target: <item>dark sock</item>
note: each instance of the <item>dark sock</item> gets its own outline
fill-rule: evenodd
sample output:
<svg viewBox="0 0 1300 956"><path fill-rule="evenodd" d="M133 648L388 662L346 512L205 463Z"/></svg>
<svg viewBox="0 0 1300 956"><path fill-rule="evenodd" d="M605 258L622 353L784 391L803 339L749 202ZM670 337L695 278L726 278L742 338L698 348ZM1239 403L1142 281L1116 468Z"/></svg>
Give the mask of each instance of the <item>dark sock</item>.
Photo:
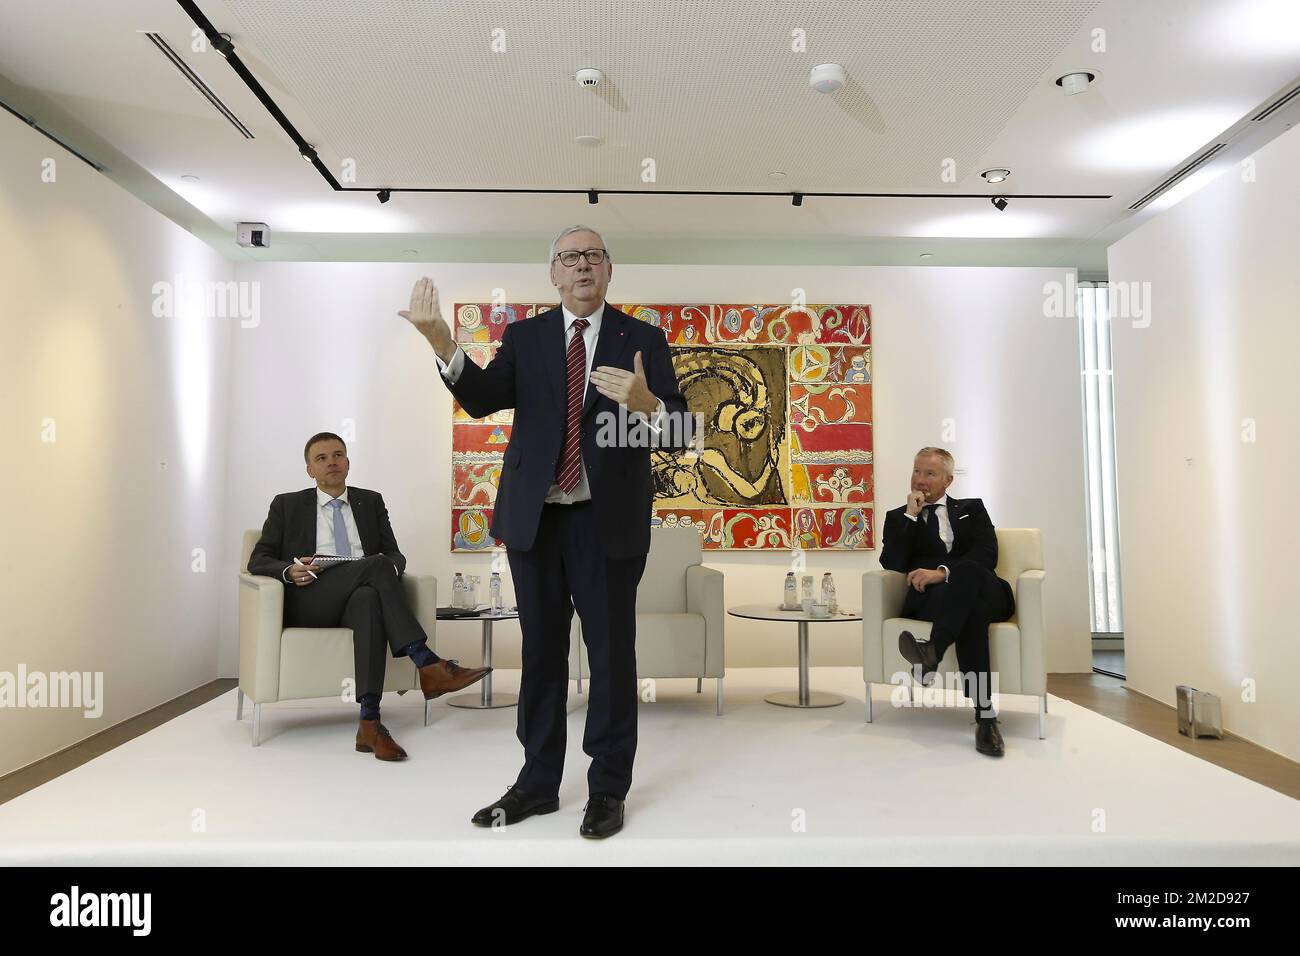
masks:
<svg viewBox="0 0 1300 956"><path fill-rule="evenodd" d="M368 693L362 695L359 699L361 709L360 720L380 720L380 694Z"/></svg>
<svg viewBox="0 0 1300 956"><path fill-rule="evenodd" d="M424 640L418 640L406 646L404 650L408 656L417 667L424 667L435 663L440 659L430 650Z"/></svg>

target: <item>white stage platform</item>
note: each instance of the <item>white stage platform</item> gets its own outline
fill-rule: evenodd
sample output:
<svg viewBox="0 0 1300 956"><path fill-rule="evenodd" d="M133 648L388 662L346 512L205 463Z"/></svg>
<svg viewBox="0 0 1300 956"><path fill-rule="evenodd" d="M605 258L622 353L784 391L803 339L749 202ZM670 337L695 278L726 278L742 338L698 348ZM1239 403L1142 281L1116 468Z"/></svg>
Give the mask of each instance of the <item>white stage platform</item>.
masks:
<svg viewBox="0 0 1300 956"><path fill-rule="evenodd" d="M1038 740L1034 698L1006 698L1001 709L1007 755L999 761L975 753L971 709L895 709L885 687L876 687L874 724L865 723L860 669L813 668L813 687L851 698L839 708L799 711L766 704L763 695L795 686L794 668L733 670L726 681L726 714L715 717L712 681L696 696L694 680L660 681L655 703L642 703L636 775L623 832L607 841L585 841L576 834L585 797L584 698L570 694L569 753L559 812L496 831L475 828L468 818L503 793L521 764L513 708L472 712L435 701L431 726L422 727L422 700L386 694L383 720L411 756L405 763L383 763L353 750L357 708L330 700L268 705L263 712L263 744L250 747L250 721L236 722L233 691L0 807L0 864L179 864L508 865L512 864L1223 865L1300 865L1300 803L1058 698L1051 698L1047 740ZM495 674L497 691L516 692L517 671Z"/></svg>

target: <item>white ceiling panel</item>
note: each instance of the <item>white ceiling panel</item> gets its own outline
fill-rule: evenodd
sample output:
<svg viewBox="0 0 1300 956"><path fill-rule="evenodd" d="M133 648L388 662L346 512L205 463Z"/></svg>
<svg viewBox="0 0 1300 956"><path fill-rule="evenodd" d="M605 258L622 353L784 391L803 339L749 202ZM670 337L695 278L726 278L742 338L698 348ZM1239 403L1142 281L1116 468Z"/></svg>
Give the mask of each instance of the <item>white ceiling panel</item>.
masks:
<svg viewBox="0 0 1300 956"><path fill-rule="evenodd" d="M969 171L1100 0L943 0L828 0L818 3L757 3L750 1L607 3L594 0L416 3L405 0L224 0L240 32L291 91L319 131L336 170L344 158L355 159L360 185L642 188L643 160L654 159L658 188L830 191L927 191L938 187L944 158ZM820 94L807 84L810 67L829 60L845 66L850 83L836 94ZM607 77L600 87L583 90L572 77L582 67L596 67ZM600 136L604 145L594 149L575 144L577 135ZM771 171L786 172L785 186L773 184Z"/></svg>
<svg viewBox="0 0 1300 956"><path fill-rule="evenodd" d="M984 200L809 198L797 209L786 198L611 196L590 207L583 196L397 192L382 206L370 192L340 194L299 157L291 140L220 55L192 42L193 21L171 0L45 0L38 4L5 4L0 32L0 94L105 166L108 174L189 227L206 216L214 242L225 244L236 220L265 220L288 249L291 234L356 238L331 250L420 246L419 237L546 237L568 222L589 221L615 239L862 241L933 239L938 251L960 243L1004 246L1018 263L1034 242L1054 250L1098 250L1142 220L1127 207L1200 149L1300 78L1300 0L824 0L817 2L518 0L455 2L404 0L198 0L198 5L338 178L353 161L356 187L532 188L800 192L960 192L1014 197L1002 214ZM156 30L255 135L247 141L142 36ZM808 70L828 60L845 65L849 85L829 96L808 87ZM1052 81L1072 68L1094 70L1100 78L1085 94L1067 98ZM606 81L595 90L578 88L572 76L581 66L601 69ZM1100 193L1110 200L1014 199L1028 193ZM989 187L977 174L991 165L1013 169L1006 184ZM1299 98L1272 123L1275 132L1294 121ZM576 144L580 134L602 139L595 149ZM654 160L654 181L641 179L646 159Z"/></svg>

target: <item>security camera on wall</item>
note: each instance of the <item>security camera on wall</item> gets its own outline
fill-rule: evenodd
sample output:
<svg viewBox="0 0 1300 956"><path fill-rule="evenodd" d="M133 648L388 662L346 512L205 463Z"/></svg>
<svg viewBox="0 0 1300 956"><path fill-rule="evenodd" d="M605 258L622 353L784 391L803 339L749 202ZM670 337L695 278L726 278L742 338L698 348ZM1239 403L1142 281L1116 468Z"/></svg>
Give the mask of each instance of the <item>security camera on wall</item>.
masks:
<svg viewBox="0 0 1300 956"><path fill-rule="evenodd" d="M241 247L257 247L264 248L270 246L270 232L269 227L266 223L239 222L237 226L237 244Z"/></svg>

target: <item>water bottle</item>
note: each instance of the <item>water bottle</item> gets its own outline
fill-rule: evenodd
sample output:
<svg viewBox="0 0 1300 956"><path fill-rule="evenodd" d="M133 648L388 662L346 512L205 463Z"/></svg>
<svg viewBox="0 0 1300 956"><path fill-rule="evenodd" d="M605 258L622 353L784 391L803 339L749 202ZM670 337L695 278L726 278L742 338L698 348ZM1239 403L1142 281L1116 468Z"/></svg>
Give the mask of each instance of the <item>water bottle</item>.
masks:
<svg viewBox="0 0 1300 956"><path fill-rule="evenodd" d="M832 576L830 572L826 572L823 577L821 587L821 602L827 605L828 613L832 615L837 614L837 604L835 588Z"/></svg>
<svg viewBox="0 0 1300 956"><path fill-rule="evenodd" d="M788 571L784 583L783 607L787 609L794 609L799 603L797 587L793 571Z"/></svg>
<svg viewBox="0 0 1300 956"><path fill-rule="evenodd" d="M801 606L804 613L811 613L813 601L813 579L812 575L803 575L801 583Z"/></svg>
<svg viewBox="0 0 1300 956"><path fill-rule="evenodd" d="M452 606L459 608L465 606L465 583L461 572L456 572L454 577L453 586L453 597Z"/></svg>
<svg viewBox="0 0 1300 956"><path fill-rule="evenodd" d="M499 572L494 571L491 575L489 584L490 602L490 612L494 615L499 614L502 608L501 595L501 576Z"/></svg>

